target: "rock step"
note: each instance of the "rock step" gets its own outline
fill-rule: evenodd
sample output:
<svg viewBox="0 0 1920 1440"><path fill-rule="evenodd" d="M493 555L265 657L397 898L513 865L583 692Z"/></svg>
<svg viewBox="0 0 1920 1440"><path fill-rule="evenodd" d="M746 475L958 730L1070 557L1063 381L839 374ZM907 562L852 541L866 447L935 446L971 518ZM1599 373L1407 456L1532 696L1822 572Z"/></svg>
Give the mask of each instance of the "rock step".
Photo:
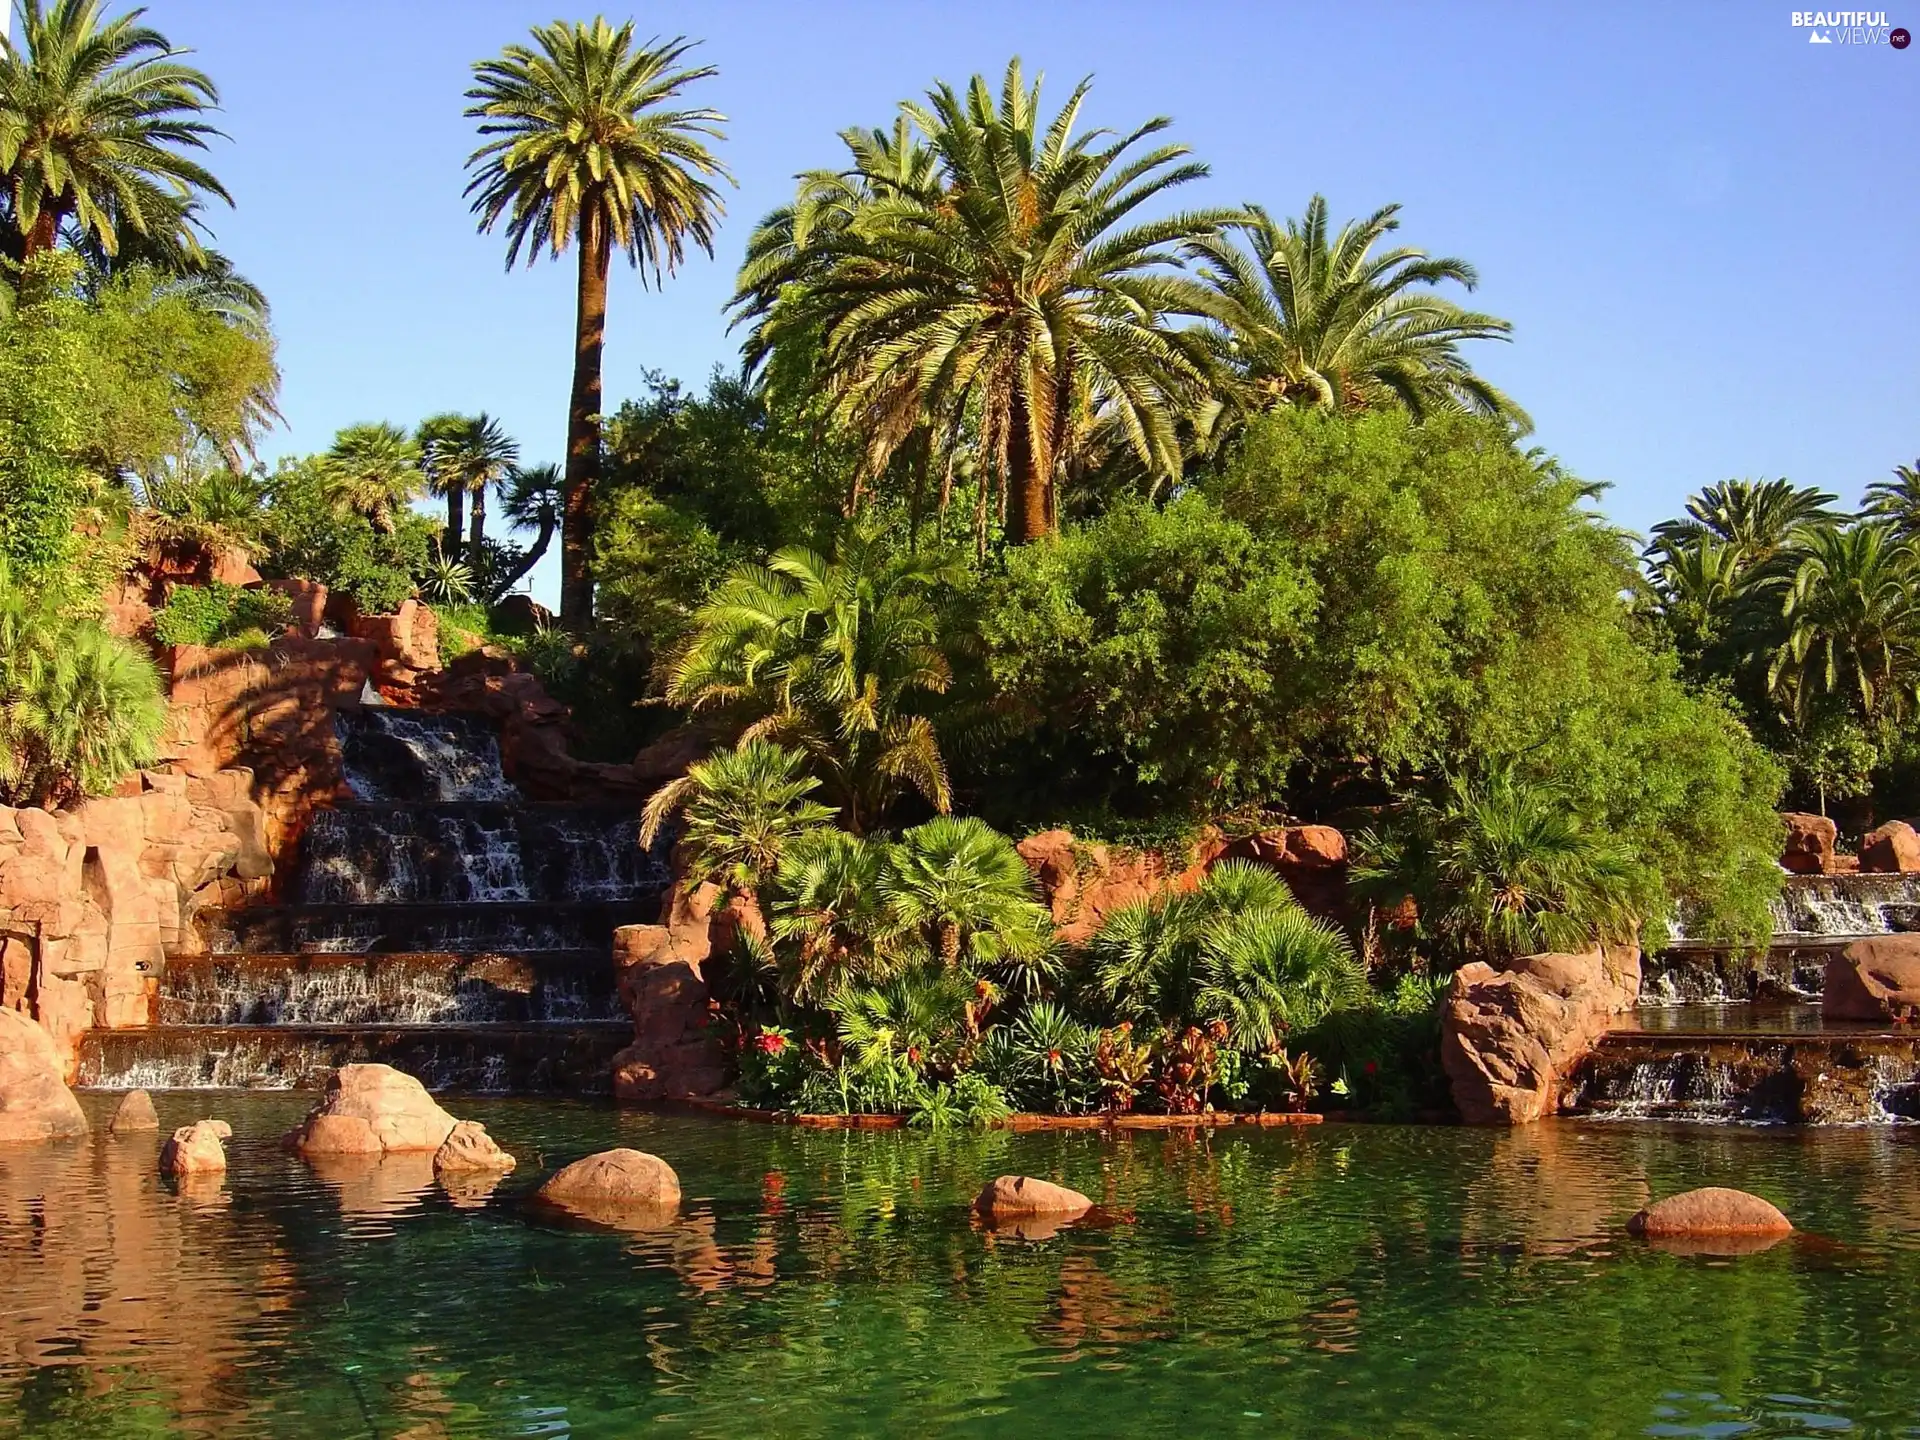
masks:
<svg viewBox="0 0 1920 1440"><path fill-rule="evenodd" d="M620 900L616 901L392 904L308 904L201 910L196 922L207 949L216 954L283 954L524 953L566 950L609 950L616 926L650 921L658 915L658 900Z"/></svg>

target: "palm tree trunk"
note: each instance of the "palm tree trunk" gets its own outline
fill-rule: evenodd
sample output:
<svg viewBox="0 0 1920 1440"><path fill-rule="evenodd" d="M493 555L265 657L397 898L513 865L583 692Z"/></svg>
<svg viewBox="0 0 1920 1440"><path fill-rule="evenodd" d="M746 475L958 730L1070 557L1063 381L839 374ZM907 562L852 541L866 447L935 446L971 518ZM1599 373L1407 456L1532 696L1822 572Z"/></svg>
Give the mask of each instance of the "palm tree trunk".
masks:
<svg viewBox="0 0 1920 1440"><path fill-rule="evenodd" d="M62 217L60 212L56 207L48 206L40 210L33 225L24 236L23 260L30 260L35 256L54 247L57 240L59 223Z"/></svg>
<svg viewBox="0 0 1920 1440"><path fill-rule="evenodd" d="M447 490L447 521L442 543L443 552L448 559L456 561L460 558L464 525L464 489L456 483Z"/></svg>
<svg viewBox="0 0 1920 1440"><path fill-rule="evenodd" d="M554 514L550 510L543 514L534 543L512 570L505 574L491 586L493 598L497 599L506 594L535 566L548 550L556 527Z"/></svg>
<svg viewBox="0 0 1920 1440"><path fill-rule="evenodd" d="M561 623L575 634L583 634L591 625L593 604L593 494L599 467L602 372L608 276L611 258L611 236L598 216L597 197L588 197L583 205L580 231L575 358L569 416L568 447L564 480L562 548Z"/></svg>
<svg viewBox="0 0 1920 1440"><path fill-rule="evenodd" d="M1031 416L1025 404L1017 404L1011 419L1008 446L1008 463L1013 494L1007 525L1009 540L1017 544L1030 542L1051 534L1050 475L1043 456L1038 453L1031 434Z"/></svg>
<svg viewBox="0 0 1920 1440"><path fill-rule="evenodd" d="M471 512L470 530L468 548L471 557L470 564L478 564L482 554L486 512L486 491L484 485L474 491Z"/></svg>

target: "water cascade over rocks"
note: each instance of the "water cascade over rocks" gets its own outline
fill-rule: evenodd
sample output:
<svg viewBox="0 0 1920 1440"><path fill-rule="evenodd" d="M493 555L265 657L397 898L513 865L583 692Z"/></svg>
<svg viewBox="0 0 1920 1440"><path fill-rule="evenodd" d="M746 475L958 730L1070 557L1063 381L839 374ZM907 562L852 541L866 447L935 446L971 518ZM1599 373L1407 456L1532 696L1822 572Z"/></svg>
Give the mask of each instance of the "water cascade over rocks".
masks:
<svg viewBox="0 0 1920 1440"><path fill-rule="evenodd" d="M482 717L369 707L340 713L337 724L351 800L313 815L284 904L201 914L208 954L170 956L159 979L155 1026L93 1033L84 1042L80 1083L110 1088L301 1088L318 1084L334 1067L355 1062L389 1063L436 1089L486 1092L595 1090L605 1086L608 1061L633 1033L614 991L610 946L614 926L654 918L669 877L665 854L640 850L634 809L528 802L503 774L498 740Z"/></svg>

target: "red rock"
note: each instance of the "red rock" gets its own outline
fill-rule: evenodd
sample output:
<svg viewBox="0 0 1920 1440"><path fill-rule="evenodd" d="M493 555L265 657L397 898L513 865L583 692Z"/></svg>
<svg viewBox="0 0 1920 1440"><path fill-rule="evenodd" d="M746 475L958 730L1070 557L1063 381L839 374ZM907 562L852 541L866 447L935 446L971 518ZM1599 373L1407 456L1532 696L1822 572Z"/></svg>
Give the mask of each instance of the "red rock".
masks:
<svg viewBox="0 0 1920 1440"><path fill-rule="evenodd" d="M1833 874L1837 827L1828 817L1798 812L1784 812L1780 817L1786 826L1787 832L1781 863L1787 871L1798 874Z"/></svg>
<svg viewBox="0 0 1920 1440"><path fill-rule="evenodd" d="M433 1166L435 1174L474 1172L505 1173L513 1170L517 1163L515 1157L501 1149L486 1132L484 1125L473 1121L459 1121L434 1153Z"/></svg>
<svg viewBox="0 0 1920 1440"><path fill-rule="evenodd" d="M1826 1019L1883 1024L1920 1018L1920 934L1900 934L1855 940L1827 961L1821 1011Z"/></svg>
<svg viewBox="0 0 1920 1440"><path fill-rule="evenodd" d="M212 582L240 587L260 584L263 578L252 564L248 552L240 546L224 546L213 549L210 554L208 577Z"/></svg>
<svg viewBox="0 0 1920 1440"><path fill-rule="evenodd" d="M87 1135L89 1126L76 1098L64 1082L62 1058L51 1037L31 1019L12 1009L0 1009L0 1144L34 1143Z"/></svg>
<svg viewBox="0 0 1920 1440"><path fill-rule="evenodd" d="M159 1130L159 1124L152 1100L144 1089L134 1089L124 1095L109 1124L109 1133L120 1134Z"/></svg>
<svg viewBox="0 0 1920 1440"><path fill-rule="evenodd" d="M1470 1124L1527 1124L1559 1110L1565 1079L1617 1017L1636 1003L1640 984L1640 955L1637 947L1608 945L1578 955L1552 953L1518 958L1505 972L1477 961L1456 972L1442 1015L1442 1060L1457 1108Z"/></svg>
<svg viewBox="0 0 1920 1440"><path fill-rule="evenodd" d="M973 1208L982 1215L996 1221L1038 1216L1076 1217L1087 1212L1092 1206L1091 1200L1079 1192L1059 1185L1025 1176L1003 1175L986 1185L976 1198Z"/></svg>
<svg viewBox="0 0 1920 1440"><path fill-rule="evenodd" d="M303 638L315 639L325 624L328 598L328 587L319 581L297 578L284 578L268 582L269 587L287 595L291 603L290 627Z"/></svg>
<svg viewBox="0 0 1920 1440"><path fill-rule="evenodd" d="M635 1024L635 1042L613 1058L613 1087L616 1098L645 1101L705 1097L724 1087L729 1069L725 1053L708 1021L711 993L702 968L714 949L716 886L705 885L688 896L677 882L669 892L669 925L619 927L614 933L614 959L621 998Z"/></svg>
<svg viewBox="0 0 1920 1440"><path fill-rule="evenodd" d="M664 1160L645 1152L622 1148L590 1155L563 1168L545 1182L538 1193L541 1200L589 1213L625 1210L666 1210L677 1206L682 1194L676 1174Z"/></svg>
<svg viewBox="0 0 1920 1440"><path fill-rule="evenodd" d="M1860 849L1859 864L1861 871L1876 873L1920 873L1920 833L1905 822L1891 821L1868 833L1864 838Z"/></svg>
<svg viewBox="0 0 1920 1440"><path fill-rule="evenodd" d="M230 1127L223 1122L204 1120L175 1130L160 1152L159 1163L162 1172L175 1177L223 1173L228 1165L222 1141L231 1136Z"/></svg>
<svg viewBox="0 0 1920 1440"><path fill-rule="evenodd" d="M1637 1212L1628 1222L1629 1233L1649 1237L1682 1236L1764 1236L1789 1234L1793 1228L1791 1222L1771 1203L1747 1192L1721 1187L1705 1187L1668 1197Z"/></svg>
<svg viewBox="0 0 1920 1440"><path fill-rule="evenodd" d="M457 1125L455 1119L435 1103L418 1080L382 1063L341 1066L330 1075L321 1099L300 1126L286 1136L283 1144L304 1154L379 1155L391 1152L438 1151Z"/></svg>

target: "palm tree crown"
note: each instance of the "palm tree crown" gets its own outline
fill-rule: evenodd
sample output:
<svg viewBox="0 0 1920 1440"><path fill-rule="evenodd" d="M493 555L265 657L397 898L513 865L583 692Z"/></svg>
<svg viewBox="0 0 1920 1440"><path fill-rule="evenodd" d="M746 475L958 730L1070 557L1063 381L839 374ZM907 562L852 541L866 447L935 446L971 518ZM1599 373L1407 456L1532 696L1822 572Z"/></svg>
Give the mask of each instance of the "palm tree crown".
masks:
<svg viewBox="0 0 1920 1440"><path fill-rule="evenodd" d="M336 506L366 516L378 531L392 533L395 511L405 508L419 494L423 483L419 447L403 428L385 422L353 425L340 431L322 461L329 495Z"/></svg>
<svg viewBox="0 0 1920 1440"><path fill-rule="evenodd" d="M579 261L574 381L570 400L561 617L576 630L590 621L592 605L592 488L600 463L601 370L608 271L616 244L645 278L676 270L690 242L711 253L715 225L724 208L712 180L728 176L705 142L722 137L720 113L704 108L670 108L688 86L715 73L711 67L676 68L691 46L685 39L635 45L632 22L616 27L597 17L591 24L558 22L533 29L531 45L510 45L499 58L476 64L467 115L478 120L483 143L466 162L474 175L467 189L483 232L505 221L510 269L524 253L529 264L543 249L556 257L577 242Z"/></svg>
<svg viewBox="0 0 1920 1440"><path fill-rule="evenodd" d="M487 490L503 486L519 457L519 446L496 420L483 412L473 416L450 414L434 416L420 425L417 438L421 451L421 468L431 491L446 498L448 507L448 533L442 549L451 558L458 559L461 553L461 504L470 497L472 503L471 528L467 543L477 564L484 531Z"/></svg>
<svg viewBox="0 0 1920 1440"><path fill-rule="evenodd" d="M1257 206L1231 228L1245 239L1245 249L1223 234L1201 240L1191 248L1215 294L1211 314L1221 328L1217 339L1246 406L1259 410L1283 403L1336 412L1398 403L1417 417L1433 412L1468 412L1504 417L1526 430L1531 422L1515 403L1474 371L1459 350L1464 341L1508 338L1510 322L1459 307L1430 288L1449 281L1474 289L1478 276L1469 264L1401 245L1376 253L1374 247L1400 227L1395 204L1331 233L1325 197L1314 195L1303 220L1281 223Z"/></svg>
<svg viewBox="0 0 1920 1440"><path fill-rule="evenodd" d="M1654 549L1671 553L1707 538L1736 548L1743 566L1764 566L1812 528L1830 524L1840 518L1833 507L1838 497L1812 487L1797 487L1785 478L1761 481L1733 480L1708 486L1687 501L1685 518L1664 522L1653 529Z"/></svg>
<svg viewBox="0 0 1920 1440"><path fill-rule="evenodd" d="M1913 464L1896 466L1891 480L1875 481L1867 487L1864 511L1869 515L1889 521L1901 539L1910 542L1920 542L1920 459Z"/></svg>
<svg viewBox="0 0 1920 1440"><path fill-rule="evenodd" d="M203 151L219 131L198 117L218 103L217 89L204 73L182 62L163 34L139 23L143 10L103 21L100 0L23 0L19 42L0 41L0 183L23 258L52 247L64 225L111 257L128 234L159 239L198 252L191 221L197 196L232 199L211 172L183 151Z"/></svg>
<svg viewBox="0 0 1920 1440"><path fill-rule="evenodd" d="M1827 695L1854 699L1867 719L1905 720L1920 697L1920 593L1916 593L1914 551L1887 522L1868 522L1845 528L1819 528L1808 533L1794 554L1798 565L1770 583L1783 592L1781 611L1787 630L1769 665L1768 685L1797 723L1804 724L1816 704Z"/></svg>

